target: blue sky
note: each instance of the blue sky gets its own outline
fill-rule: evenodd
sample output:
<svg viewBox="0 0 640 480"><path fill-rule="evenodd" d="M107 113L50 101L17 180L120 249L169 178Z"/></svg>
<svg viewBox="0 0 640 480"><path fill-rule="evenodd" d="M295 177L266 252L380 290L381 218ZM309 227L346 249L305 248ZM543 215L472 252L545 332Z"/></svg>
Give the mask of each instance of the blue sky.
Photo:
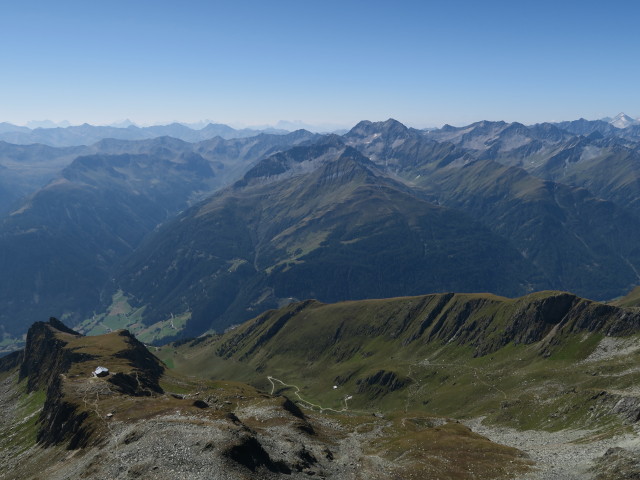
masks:
<svg viewBox="0 0 640 480"><path fill-rule="evenodd" d="M0 12L0 120L16 123L45 119L104 124L129 118L139 124L207 119L237 125L275 124L279 120L299 120L312 124L352 125L361 119L382 120L392 117L415 127L467 124L481 119L532 122L613 116L621 111L640 117L640 27L640 2L544 1L312 1L308 0L286 1L72 1L3 2Z"/></svg>

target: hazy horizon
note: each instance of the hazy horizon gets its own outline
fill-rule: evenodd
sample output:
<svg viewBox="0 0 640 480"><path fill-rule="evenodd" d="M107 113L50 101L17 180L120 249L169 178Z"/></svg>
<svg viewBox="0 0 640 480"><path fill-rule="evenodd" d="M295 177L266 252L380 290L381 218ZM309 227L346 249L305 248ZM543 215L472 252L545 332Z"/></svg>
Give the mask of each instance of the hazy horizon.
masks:
<svg viewBox="0 0 640 480"><path fill-rule="evenodd" d="M357 123L340 125L336 124L313 124L297 120L292 121L286 120L280 120L273 124L252 125L240 122L228 122L205 119L193 122L187 122L178 120L162 121L144 124L127 119L115 121L108 123L92 123L88 122L72 123L66 120L56 122L48 119L40 120L31 120L21 124L0 120L0 123L10 123L17 126L32 128L50 128L76 126L87 124L94 126L103 126L121 128L126 128L126 124L130 124L140 128L155 126L164 126L176 123L184 125L195 130L199 130L210 124L223 124L239 130L244 129L253 129L257 130L272 129L290 130L305 129L323 133L347 129L351 129ZM617 114L599 118L589 118L585 120L596 120L611 119L620 114L625 114L634 119L640 120L640 116L629 115L625 112L618 112ZM408 127L423 129L424 128L442 128L445 124L437 125L419 126L406 123L394 118ZM468 124L453 124L454 127L462 127L480 121L505 121L500 119L480 118ZM375 122L389 120L387 119L373 119L363 118L358 121L370 121ZM554 120L556 122L579 120L577 118ZM522 123L516 120L512 121Z"/></svg>
<svg viewBox="0 0 640 480"><path fill-rule="evenodd" d="M479 2L463 1L442 3L407 1L395 6L378 0L365 3L328 1L320 3L285 1L273 3L242 1L230 3L189 1L178 4L164 1L114 2L94 4L72 0L59 4L38 0L29 4L7 3L0 19L1 59L5 73L0 80L0 119L20 126L37 119L106 125L128 118L140 125L163 124L177 118L182 123L195 123L207 118L234 126L275 125L282 120L313 125L351 126L363 119L378 120L393 118L417 128L466 125L481 120L517 121L525 124L613 116L622 111L632 116L640 114L636 83L640 68L633 60L639 39L635 22L640 4L625 1L610 5L592 1L540 2L525 4L502 1Z"/></svg>

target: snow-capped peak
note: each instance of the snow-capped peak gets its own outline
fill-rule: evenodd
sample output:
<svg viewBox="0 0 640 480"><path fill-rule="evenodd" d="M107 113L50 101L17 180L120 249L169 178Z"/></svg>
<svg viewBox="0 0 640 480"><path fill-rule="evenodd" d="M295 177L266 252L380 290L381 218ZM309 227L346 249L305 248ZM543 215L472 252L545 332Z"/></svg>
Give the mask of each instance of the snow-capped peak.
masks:
<svg viewBox="0 0 640 480"><path fill-rule="evenodd" d="M633 125L640 123L638 120L634 119L622 112L612 119L609 123L615 127L620 128L626 128Z"/></svg>

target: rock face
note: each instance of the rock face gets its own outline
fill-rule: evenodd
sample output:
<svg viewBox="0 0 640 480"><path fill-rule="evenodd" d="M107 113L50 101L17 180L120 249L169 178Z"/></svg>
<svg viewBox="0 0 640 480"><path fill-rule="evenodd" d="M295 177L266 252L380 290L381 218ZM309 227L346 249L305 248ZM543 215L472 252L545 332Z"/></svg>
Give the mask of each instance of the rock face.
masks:
<svg viewBox="0 0 640 480"><path fill-rule="evenodd" d="M396 372L381 370L374 374L370 375L363 379L359 379L356 381L357 387L357 393L365 393L374 398L403 388L412 381L408 378L401 378Z"/></svg>
<svg viewBox="0 0 640 480"><path fill-rule="evenodd" d="M0 372L7 372L17 367L22 363L22 359L23 351L16 351L3 357L0 357Z"/></svg>
<svg viewBox="0 0 640 480"><path fill-rule="evenodd" d="M240 440L237 444L227 449L224 454L236 462L246 467L253 472L256 472L261 466L272 472L277 472L287 474L291 474L291 468L285 462L272 460L269 455L255 437L247 436Z"/></svg>
<svg viewBox="0 0 640 480"><path fill-rule="evenodd" d="M54 317L47 322L36 322L28 331L25 350L20 356L19 379L27 382L27 392L46 391L46 399L38 421L37 441L44 446L65 444L68 449L84 447L93 442L92 436L96 431L95 425L87 421L92 413L87 408L87 396L92 378L95 364L110 363L120 370L104 379L115 387L118 393L131 396L149 396L163 393L158 381L164 370L163 366L138 340L125 330L112 333L107 346L97 345L92 337L84 337L66 326ZM101 391L93 385L95 392Z"/></svg>
<svg viewBox="0 0 640 480"><path fill-rule="evenodd" d="M73 362L89 360L93 357L88 355L78 354L65 349L67 342L55 334L60 333L75 336L80 336L80 334L68 328L58 320L52 317L48 323L42 322L35 322L28 331L25 349L20 367L20 380L27 379L27 388L29 392L39 389L47 390L59 382L59 376L67 372Z"/></svg>
<svg viewBox="0 0 640 480"><path fill-rule="evenodd" d="M62 377L69 369L73 363L91 360L93 356L74 352L64 347L69 343L64 337L80 337L78 333L68 328L57 319L51 318L48 323L36 322L28 331L26 344L20 369L20 379L27 379L27 390L31 392L37 390L46 390L46 401L38 420L40 427L37 434L37 441L44 445L53 445L68 441L68 447L72 449L83 445L89 434L82 425L88 414L78 411L77 405L64 399Z"/></svg>
<svg viewBox="0 0 640 480"><path fill-rule="evenodd" d="M134 367L134 371L130 373L118 372L113 375L109 378L109 382L119 387L122 393L129 395L140 396L148 396L163 393L162 389L159 384L159 380L164 371L164 366L147 349L144 345L140 342L127 330L120 330L119 335L127 347L114 354L115 357L127 361Z"/></svg>
<svg viewBox="0 0 640 480"><path fill-rule="evenodd" d="M591 473L596 474L595 478L604 480L607 479L623 479L635 480L640 479L640 466L637 460L637 452L630 451L621 447L612 447L607 450L604 455L596 460L595 465L591 468Z"/></svg>
<svg viewBox="0 0 640 480"><path fill-rule="evenodd" d="M628 423L632 424L638 422L640 419L640 398L633 396L623 396L617 401L612 409L612 412L618 414L624 418Z"/></svg>

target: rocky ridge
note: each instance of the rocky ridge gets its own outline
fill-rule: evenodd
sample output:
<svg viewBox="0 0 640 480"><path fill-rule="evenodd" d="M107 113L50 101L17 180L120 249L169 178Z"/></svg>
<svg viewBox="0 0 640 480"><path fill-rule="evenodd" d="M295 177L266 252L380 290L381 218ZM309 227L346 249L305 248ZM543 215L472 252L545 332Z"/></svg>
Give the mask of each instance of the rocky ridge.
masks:
<svg viewBox="0 0 640 480"><path fill-rule="evenodd" d="M324 304L317 301L302 302L267 312L223 335L205 337L162 351L161 358L171 358L178 371L204 373L264 385L264 377L286 388L305 404L324 404L338 410L405 413L424 412L457 418L494 441L526 451L535 464L534 471L513 478L540 479L617 478L609 472L637 472L628 460L639 450L640 392L636 386L640 376L637 363L640 359L640 311L587 300L565 292L547 291L512 299L485 294L444 294Z"/></svg>
<svg viewBox="0 0 640 480"><path fill-rule="evenodd" d="M474 470L474 478L494 478L496 471L503 476L528 469L528 462L518 450L494 444L454 421L420 415L399 419L346 412L339 415L297 404L281 394L287 387L261 392L245 384L184 377L172 373L126 330L95 337L83 337L54 319L37 323L29 331L26 349L0 362L0 408L0 429L8 434L0 441L0 454L4 467L0 479L44 478L51 479L76 478L224 479L269 478L405 478L412 475L424 476L427 472L449 475ZM435 448L435 460L416 455L412 448L400 455L395 442L409 442L417 448ZM436 444L443 441L457 445L453 450L437 450ZM109 369L108 376L91 375L98 365ZM32 405L31 422L24 419L26 405ZM386 375L371 381L386 383ZM462 455L461 463L453 460Z"/></svg>

